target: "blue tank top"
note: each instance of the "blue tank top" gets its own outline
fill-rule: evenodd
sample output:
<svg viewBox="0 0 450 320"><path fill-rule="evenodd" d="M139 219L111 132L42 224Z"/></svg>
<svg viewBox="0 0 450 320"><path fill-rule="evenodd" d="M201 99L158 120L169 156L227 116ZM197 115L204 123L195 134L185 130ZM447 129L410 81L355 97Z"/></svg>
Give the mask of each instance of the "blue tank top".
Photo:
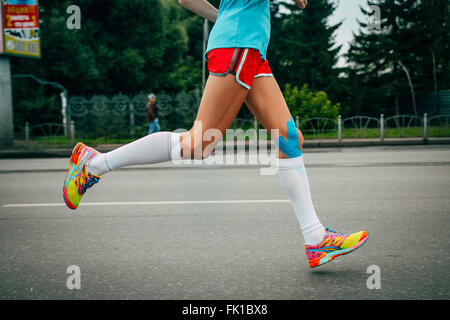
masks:
<svg viewBox="0 0 450 320"><path fill-rule="evenodd" d="M208 51L218 48L251 48L259 50L263 59L266 59L266 53L270 38L270 11L269 0L221 0L219 8L219 13L218 18L211 32L209 37L207 49L205 53L205 58Z"/></svg>

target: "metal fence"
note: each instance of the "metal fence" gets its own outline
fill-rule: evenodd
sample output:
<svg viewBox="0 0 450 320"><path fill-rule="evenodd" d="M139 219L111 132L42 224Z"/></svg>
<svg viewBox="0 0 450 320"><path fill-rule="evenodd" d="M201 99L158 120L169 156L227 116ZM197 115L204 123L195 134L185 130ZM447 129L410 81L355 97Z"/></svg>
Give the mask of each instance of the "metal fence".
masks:
<svg viewBox="0 0 450 320"><path fill-rule="evenodd" d="M148 101L147 95L141 94L131 97L120 94L110 98L105 96L94 96L89 99L75 96L69 99L68 106L69 118L76 123L78 136L90 138L101 135L113 138L135 137L144 135L147 131L146 117L147 113L146 104ZM193 123L198 107L200 99L198 94L191 94L182 92L174 96L162 93L157 96L158 114L162 130L173 130L177 128L186 128Z"/></svg>
<svg viewBox="0 0 450 320"><path fill-rule="evenodd" d="M146 97L142 95L130 99L125 96L115 96L112 100L102 96L94 96L91 100L75 97L71 99L71 114L72 118L68 131L68 137L64 137L64 125L56 123L47 123L30 126L27 122L24 126L14 125L15 139L30 142L35 139L65 143L72 142L81 138L95 138L107 136L109 138L135 138L147 134L146 112L145 107ZM386 138L403 137L450 137L450 115L440 115L429 118L425 113L423 117L411 115L399 115L386 118L382 115L378 118L363 116L356 116L343 119L340 115L337 119L327 118L313 118L300 121L299 117L296 117L296 125L302 132L306 139L338 139L336 140L369 138L382 140ZM173 98L167 95L158 96L160 115L163 130L173 130L177 128L190 128L194 120L197 109L191 107L197 103L190 95L180 94ZM229 128L234 129L241 129L245 131L249 129L262 129L255 118L247 119L237 118ZM172 121L170 125L163 123L166 121Z"/></svg>

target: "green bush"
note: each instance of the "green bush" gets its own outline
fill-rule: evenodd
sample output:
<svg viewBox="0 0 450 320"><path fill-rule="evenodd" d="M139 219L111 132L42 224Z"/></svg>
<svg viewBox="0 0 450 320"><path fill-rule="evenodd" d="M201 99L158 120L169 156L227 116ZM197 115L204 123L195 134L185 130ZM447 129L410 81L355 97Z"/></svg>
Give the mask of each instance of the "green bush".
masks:
<svg viewBox="0 0 450 320"><path fill-rule="evenodd" d="M304 120L319 117L337 119L341 106L339 103L333 105L329 99L326 93L322 91L314 92L310 90L306 83L300 90L297 86L292 87L290 84L286 84L284 90L283 94L294 118L298 116L300 120Z"/></svg>

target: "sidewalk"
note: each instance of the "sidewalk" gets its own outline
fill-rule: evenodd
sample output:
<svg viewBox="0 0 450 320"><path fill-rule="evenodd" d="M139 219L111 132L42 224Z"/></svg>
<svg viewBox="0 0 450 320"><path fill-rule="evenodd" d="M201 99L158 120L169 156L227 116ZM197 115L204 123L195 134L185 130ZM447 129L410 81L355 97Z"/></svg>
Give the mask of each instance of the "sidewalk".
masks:
<svg viewBox="0 0 450 320"><path fill-rule="evenodd" d="M450 137L448 138L429 138L425 140L422 138L385 138L383 142L378 139L345 139L340 142L336 139L322 140L306 140L304 143L304 149L327 148L382 146L403 146L426 145L431 145L450 144ZM14 147L0 150L0 159L40 158L64 158L69 156L72 152L72 148L65 147L55 148L37 148L39 147L23 148ZM238 141L240 142L233 142L219 143L216 149L233 149L236 151L242 151L249 148L255 150L261 148L270 150L274 145L267 141L260 141L258 147L251 143L250 147L248 142ZM99 152L108 152L121 146L121 144L104 144L95 146Z"/></svg>

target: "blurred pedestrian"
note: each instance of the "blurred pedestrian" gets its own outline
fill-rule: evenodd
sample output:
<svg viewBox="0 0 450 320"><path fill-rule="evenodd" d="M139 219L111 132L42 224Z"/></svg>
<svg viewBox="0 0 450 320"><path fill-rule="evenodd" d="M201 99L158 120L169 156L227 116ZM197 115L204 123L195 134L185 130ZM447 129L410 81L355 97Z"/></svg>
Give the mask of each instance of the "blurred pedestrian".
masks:
<svg viewBox="0 0 450 320"><path fill-rule="evenodd" d="M149 125L148 135L149 133L149 135L156 132L160 132L160 130L159 121L157 117L158 109L156 102L156 95L152 93L148 95L148 101L146 106L147 108L147 121Z"/></svg>

